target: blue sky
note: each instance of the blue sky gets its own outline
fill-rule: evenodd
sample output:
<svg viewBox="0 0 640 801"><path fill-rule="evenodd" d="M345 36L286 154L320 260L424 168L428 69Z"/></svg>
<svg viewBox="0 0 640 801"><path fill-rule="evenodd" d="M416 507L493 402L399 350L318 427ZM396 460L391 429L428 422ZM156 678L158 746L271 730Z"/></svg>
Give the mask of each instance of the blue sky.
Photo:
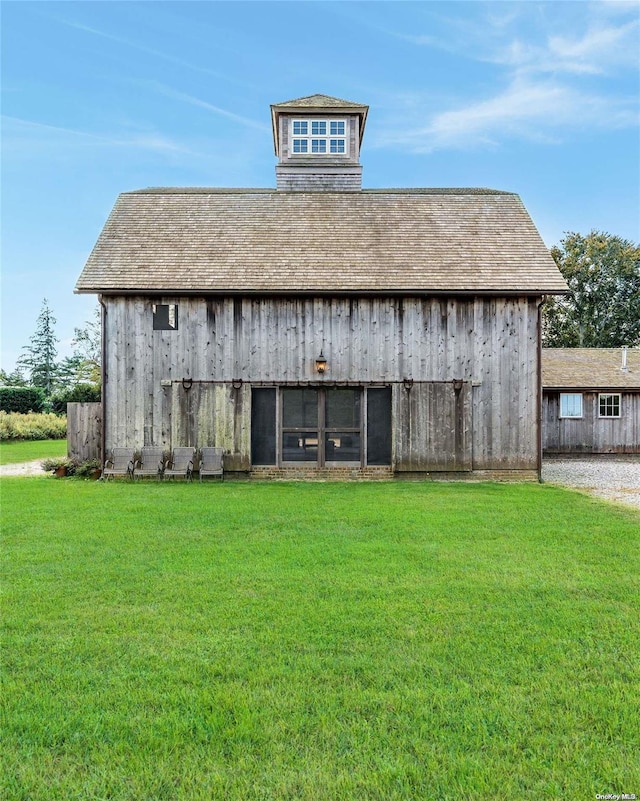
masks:
<svg viewBox="0 0 640 801"><path fill-rule="evenodd" d="M371 106L362 150L363 187L490 187L519 193L549 247L570 231L606 230L637 242L640 238L638 106L639 7L635 2L190 2L34 2L2 1L2 368L10 370L32 333L44 297L58 319L59 356L68 355L74 327L91 318L96 299L72 294L75 282L119 192L150 186L274 187L275 179L269 104L316 93L328 94Z"/></svg>

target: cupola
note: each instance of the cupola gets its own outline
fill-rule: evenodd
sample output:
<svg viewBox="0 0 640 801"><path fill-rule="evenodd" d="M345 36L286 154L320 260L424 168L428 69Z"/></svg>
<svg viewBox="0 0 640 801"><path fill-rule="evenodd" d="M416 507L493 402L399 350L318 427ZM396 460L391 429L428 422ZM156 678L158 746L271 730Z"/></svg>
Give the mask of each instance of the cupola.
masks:
<svg viewBox="0 0 640 801"><path fill-rule="evenodd" d="M362 168L359 162L360 150L369 106L319 94L277 104L271 106L275 153L279 160L276 166L277 189L287 191L359 191L362 187Z"/></svg>

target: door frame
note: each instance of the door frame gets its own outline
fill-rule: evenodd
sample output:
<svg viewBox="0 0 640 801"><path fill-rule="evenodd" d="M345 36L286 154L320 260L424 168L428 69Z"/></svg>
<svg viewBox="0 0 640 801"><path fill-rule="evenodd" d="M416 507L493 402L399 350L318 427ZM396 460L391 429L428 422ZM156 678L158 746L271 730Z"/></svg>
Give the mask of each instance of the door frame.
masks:
<svg viewBox="0 0 640 801"><path fill-rule="evenodd" d="M276 458L279 466L287 468L300 467L323 468L361 468L366 462L366 435L365 431L366 409L366 394L364 386L352 387L302 387L285 385L279 387L277 407L278 420L277 431L277 447ZM317 419L315 428L285 426L283 396L286 391L300 389L315 390L317 400ZM358 427L332 426L327 431L326 418L326 411L327 393L334 391L347 391L358 392L360 396L360 411ZM326 434L345 432L358 434L360 443L359 460L326 460ZM284 460L283 455L283 439L285 432L294 434L298 433L302 436L308 433L316 432L317 460Z"/></svg>

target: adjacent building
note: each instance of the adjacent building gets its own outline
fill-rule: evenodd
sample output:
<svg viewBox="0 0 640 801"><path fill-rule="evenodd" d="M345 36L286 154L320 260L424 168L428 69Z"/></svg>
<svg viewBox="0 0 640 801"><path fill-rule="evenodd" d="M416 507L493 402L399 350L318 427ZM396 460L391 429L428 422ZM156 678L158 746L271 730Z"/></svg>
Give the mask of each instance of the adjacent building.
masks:
<svg viewBox="0 0 640 801"><path fill-rule="evenodd" d="M545 348L542 356L543 406L543 447L545 455L628 454L640 454L640 348Z"/></svg>

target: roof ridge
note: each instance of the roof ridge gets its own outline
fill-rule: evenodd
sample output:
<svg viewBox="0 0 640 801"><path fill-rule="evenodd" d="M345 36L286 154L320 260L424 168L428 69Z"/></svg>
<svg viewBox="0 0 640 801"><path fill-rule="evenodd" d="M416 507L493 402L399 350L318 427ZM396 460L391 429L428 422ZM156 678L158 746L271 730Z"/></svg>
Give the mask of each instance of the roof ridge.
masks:
<svg viewBox="0 0 640 801"><path fill-rule="evenodd" d="M626 347L628 351L635 350L640 350L640 345L636 346L627 346L605 347L556 347L550 346L541 348L545 352L570 352L574 353L583 352L618 352Z"/></svg>
<svg viewBox="0 0 640 801"><path fill-rule="evenodd" d="M273 107L293 107L297 106L306 107L313 106L314 104L323 105L336 105L357 108L368 108L367 105L348 100L327 95L325 94L318 93L272 104Z"/></svg>
<svg viewBox="0 0 640 801"><path fill-rule="evenodd" d="M364 189L354 192L336 191L332 192L322 191L286 191L268 187L263 188L257 187L167 187L157 186L125 191L121 194L127 195L135 194L274 194L279 196L304 195L319 195L326 196L343 195L353 199L359 195L378 195L391 194L414 195L494 195L517 196L516 192L482 187L404 187L374 188Z"/></svg>

